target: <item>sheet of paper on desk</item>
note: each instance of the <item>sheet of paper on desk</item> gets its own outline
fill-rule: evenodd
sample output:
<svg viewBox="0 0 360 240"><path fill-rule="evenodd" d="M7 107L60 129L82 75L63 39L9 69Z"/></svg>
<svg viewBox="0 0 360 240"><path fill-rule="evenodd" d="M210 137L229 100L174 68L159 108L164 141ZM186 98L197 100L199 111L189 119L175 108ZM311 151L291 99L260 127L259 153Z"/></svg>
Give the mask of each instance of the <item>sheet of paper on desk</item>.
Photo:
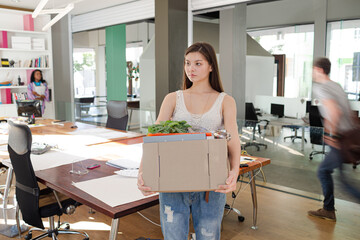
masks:
<svg viewBox="0 0 360 240"><path fill-rule="evenodd" d="M96 145L90 146L92 150L98 153L98 154L94 156L98 156L101 152L101 156L102 155L110 154L116 156L118 157L110 158L108 159L116 159L120 158L125 159L129 159L140 163L142 155L142 143L138 144L127 145L114 143L108 143L110 144L106 144Z"/></svg>
<svg viewBox="0 0 360 240"><path fill-rule="evenodd" d="M255 160L255 159L249 156L241 156L240 163L247 163L252 161Z"/></svg>
<svg viewBox="0 0 360 240"><path fill-rule="evenodd" d="M138 169L140 165L140 161L135 161L131 159L128 159L124 158L122 159L117 159L109 160L105 163L107 164L114 167L122 169Z"/></svg>
<svg viewBox="0 0 360 240"><path fill-rule="evenodd" d="M114 207L146 198L151 196L143 196L141 192L137 189L137 178L130 178L117 175L113 175L111 176L105 177L86 181L75 183L74 182L74 186L84 191L108 205Z"/></svg>
<svg viewBox="0 0 360 240"><path fill-rule="evenodd" d="M1 135L0 133L0 145L6 145L8 142L8 135Z"/></svg>
<svg viewBox="0 0 360 240"><path fill-rule="evenodd" d="M80 148L72 149L64 151L55 150L51 150L43 154L39 155L37 155L31 154L31 159L34 170L37 171L55 167L63 165L69 164L93 157L94 156L94 152L89 148L83 147L85 148Z"/></svg>
<svg viewBox="0 0 360 240"><path fill-rule="evenodd" d="M73 147L83 146L100 143L104 143L109 141L110 140L97 136L92 136L86 135L88 136L78 135L62 135L48 134L46 135L33 135L33 142L42 142L52 146L58 146L58 148L62 149L75 148Z"/></svg>
<svg viewBox="0 0 360 240"><path fill-rule="evenodd" d="M8 150L8 146L6 145L0 145L0 156L8 156L9 155Z"/></svg>
<svg viewBox="0 0 360 240"><path fill-rule="evenodd" d="M131 137L140 136L140 134L131 132L122 132L104 128L94 128L92 129L85 129L72 132L68 133L74 135L91 135L101 137L107 139L111 139L126 138Z"/></svg>

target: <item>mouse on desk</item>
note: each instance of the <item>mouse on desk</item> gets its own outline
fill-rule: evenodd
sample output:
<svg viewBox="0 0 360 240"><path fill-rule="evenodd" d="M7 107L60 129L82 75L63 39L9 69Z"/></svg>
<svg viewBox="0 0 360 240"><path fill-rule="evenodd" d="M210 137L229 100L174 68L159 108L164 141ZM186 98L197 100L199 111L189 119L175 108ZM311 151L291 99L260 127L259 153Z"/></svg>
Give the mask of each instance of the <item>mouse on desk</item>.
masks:
<svg viewBox="0 0 360 240"><path fill-rule="evenodd" d="M72 128L79 128L75 125L74 125L72 126L70 127Z"/></svg>

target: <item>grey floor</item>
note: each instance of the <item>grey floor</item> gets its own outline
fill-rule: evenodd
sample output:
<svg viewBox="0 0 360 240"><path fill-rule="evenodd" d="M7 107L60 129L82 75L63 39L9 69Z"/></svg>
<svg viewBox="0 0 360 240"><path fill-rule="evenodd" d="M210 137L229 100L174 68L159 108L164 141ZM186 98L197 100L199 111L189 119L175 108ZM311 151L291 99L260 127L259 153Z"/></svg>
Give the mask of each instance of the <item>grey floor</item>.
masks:
<svg viewBox="0 0 360 240"><path fill-rule="evenodd" d="M257 139L257 141L268 144L266 150L263 146L258 152L256 148L251 146L246 148L247 152L253 156L266 157L271 159L271 164L264 167L263 169L268 182L274 184L292 188L316 194L319 199L322 199L322 192L319 180L317 179L316 172L319 165L323 159L324 155L315 155L312 161L309 160L309 154L315 149L320 151L322 147L318 145L314 145L314 148L309 142L304 144L304 151L301 151L301 139L295 140L294 144L290 139L283 140L284 135L285 137L294 134L290 129L282 128L280 136L276 137L270 136L264 136L265 139ZM335 197L345 200L356 202L356 201L344 188L340 180L340 174L338 169L336 169L333 174L335 190ZM357 169L353 169L351 165L345 163L343 172L351 184L355 186L360 190L360 165ZM242 141L246 142L250 136L244 131ZM309 140L309 133L307 129L305 132L305 138Z"/></svg>

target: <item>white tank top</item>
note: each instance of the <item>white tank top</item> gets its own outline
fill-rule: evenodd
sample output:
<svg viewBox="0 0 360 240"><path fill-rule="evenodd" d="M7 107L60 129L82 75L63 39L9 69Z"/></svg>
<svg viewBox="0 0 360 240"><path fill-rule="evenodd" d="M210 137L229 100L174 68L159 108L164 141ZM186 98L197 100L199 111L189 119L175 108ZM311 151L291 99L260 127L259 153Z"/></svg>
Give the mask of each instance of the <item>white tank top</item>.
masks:
<svg viewBox="0 0 360 240"><path fill-rule="evenodd" d="M209 111L203 114L193 114L188 111L185 104L183 92L184 91L180 90L175 92L177 96L176 100L176 104L175 109L173 113L172 120L176 121L180 121L185 120L190 125L194 128L204 128L208 131L213 132L220 129L224 129L224 125L222 113L222 103L226 93L223 92L219 94L217 98L212 106Z"/></svg>

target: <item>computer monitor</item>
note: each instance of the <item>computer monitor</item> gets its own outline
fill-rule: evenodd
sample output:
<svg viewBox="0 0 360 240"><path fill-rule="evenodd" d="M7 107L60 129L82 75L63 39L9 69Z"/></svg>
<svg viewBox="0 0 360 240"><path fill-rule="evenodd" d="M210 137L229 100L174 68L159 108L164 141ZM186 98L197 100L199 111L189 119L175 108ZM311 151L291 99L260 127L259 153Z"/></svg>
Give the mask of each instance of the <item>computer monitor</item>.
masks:
<svg viewBox="0 0 360 240"><path fill-rule="evenodd" d="M41 106L40 101L38 100L16 100L18 116L20 116L29 117L33 115L36 117L42 117Z"/></svg>
<svg viewBox="0 0 360 240"><path fill-rule="evenodd" d="M275 115L279 117L283 117L284 115L284 105L280 104L273 104L272 102L271 107L271 112L269 112L273 115Z"/></svg>
<svg viewBox="0 0 360 240"><path fill-rule="evenodd" d="M309 113L311 105L311 101L306 101L306 113Z"/></svg>

